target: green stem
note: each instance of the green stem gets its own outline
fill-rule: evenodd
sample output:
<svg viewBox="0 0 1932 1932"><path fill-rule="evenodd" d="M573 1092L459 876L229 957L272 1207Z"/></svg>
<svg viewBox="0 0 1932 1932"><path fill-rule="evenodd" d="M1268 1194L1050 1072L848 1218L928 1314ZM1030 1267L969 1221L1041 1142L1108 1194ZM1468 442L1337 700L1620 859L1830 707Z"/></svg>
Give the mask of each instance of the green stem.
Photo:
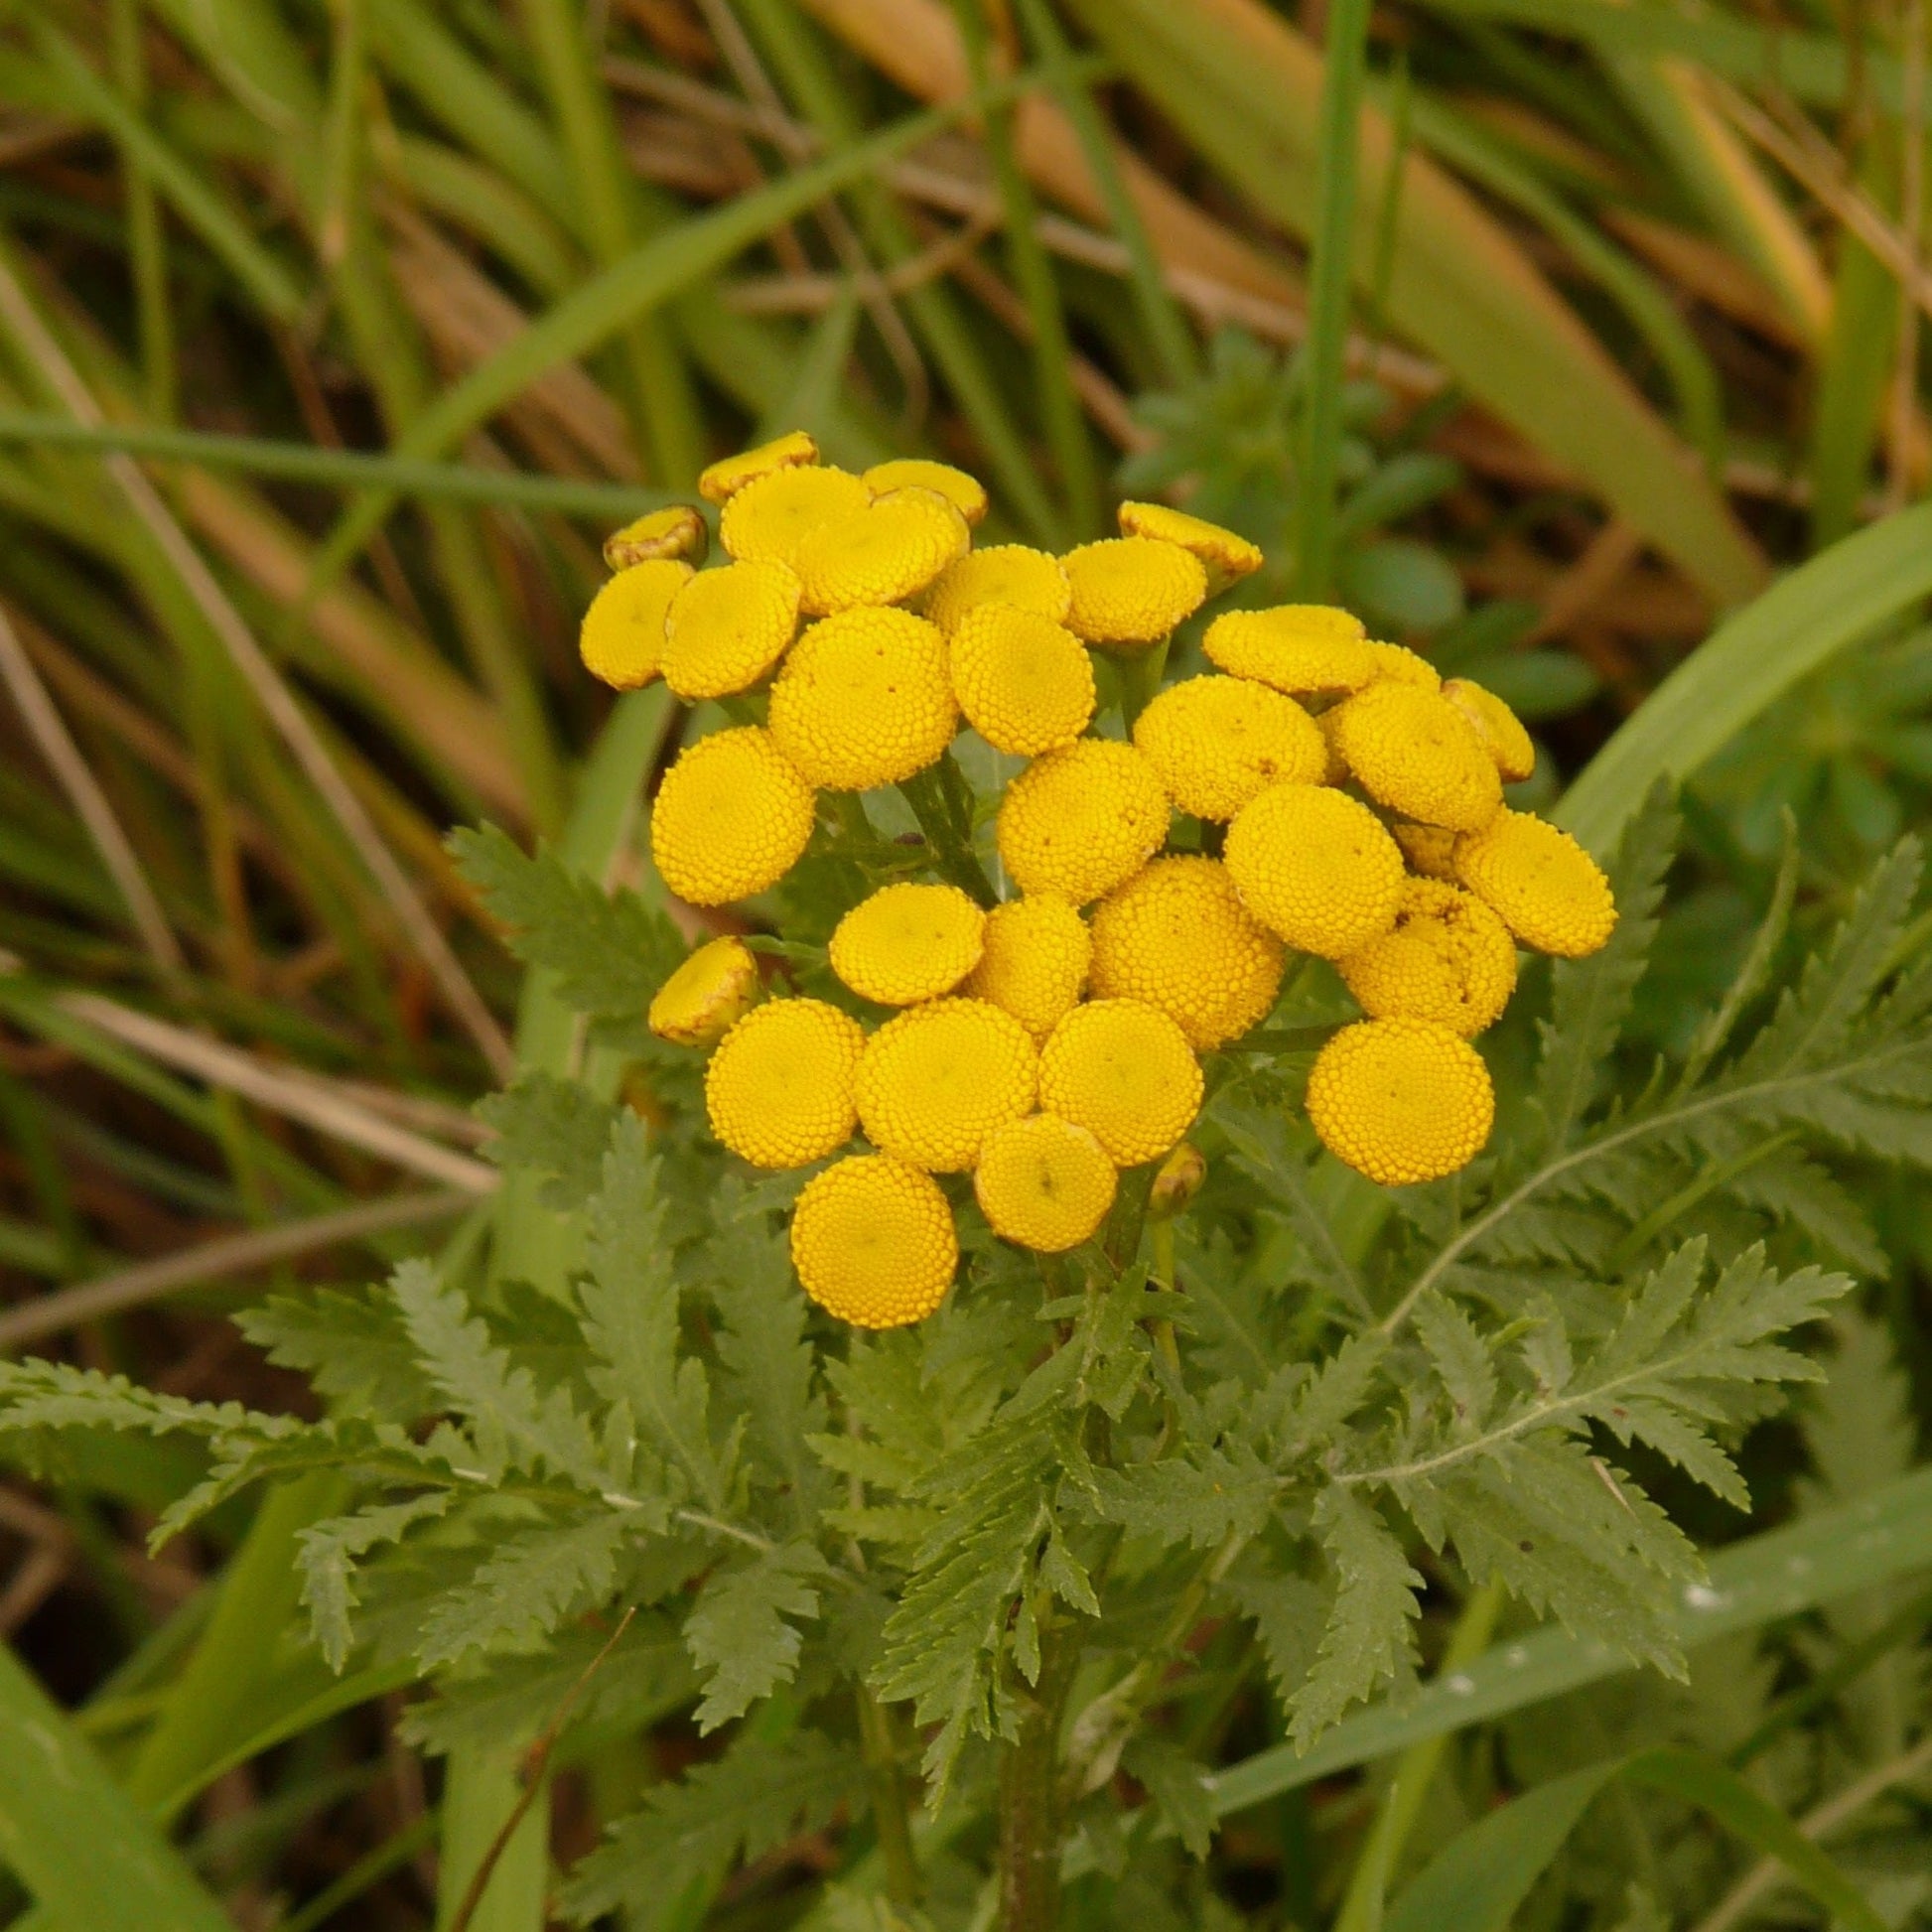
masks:
<svg viewBox="0 0 1932 1932"><path fill-rule="evenodd" d="M1079 1650L1069 1630L1049 1609L1042 1619L1040 1670L1035 1686L1017 1685L1018 1734L1001 1752L998 1795L1000 1905L1000 1932L1052 1932L1059 1919L1060 1803L1057 1758L1058 1730Z"/></svg>
<svg viewBox="0 0 1932 1932"><path fill-rule="evenodd" d="M1141 713L1160 691L1172 640L1170 636L1139 650L1123 650L1115 655L1120 692L1123 721L1130 732Z"/></svg>
<svg viewBox="0 0 1932 1932"><path fill-rule="evenodd" d="M997 897L974 852L960 839L938 769L929 767L897 787L913 812L932 857L933 868L984 906L992 906Z"/></svg>
<svg viewBox="0 0 1932 1932"><path fill-rule="evenodd" d="M887 1895L894 1905L908 1909L917 1905L922 1885L913 1845L897 1743L890 1712L862 1684L856 1695L864 1760L868 1770L878 1842L887 1872Z"/></svg>
<svg viewBox="0 0 1932 1932"><path fill-rule="evenodd" d="M1311 239L1308 336L1303 349L1296 561L1300 590L1306 598L1319 600L1329 595L1333 578L1334 528L1342 423L1341 406L1354 236L1359 109L1365 69L1370 0L1330 0L1325 45L1325 64L1317 141L1315 220Z"/></svg>

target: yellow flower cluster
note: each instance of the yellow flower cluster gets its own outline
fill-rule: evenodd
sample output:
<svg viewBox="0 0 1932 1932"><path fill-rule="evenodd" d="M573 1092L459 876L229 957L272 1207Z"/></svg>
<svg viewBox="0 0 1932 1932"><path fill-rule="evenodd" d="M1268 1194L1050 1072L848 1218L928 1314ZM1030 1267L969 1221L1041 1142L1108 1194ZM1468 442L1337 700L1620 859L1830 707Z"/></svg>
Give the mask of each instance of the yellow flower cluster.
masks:
<svg viewBox="0 0 1932 1932"><path fill-rule="evenodd" d="M943 758L963 719L997 750L1029 760L1000 796L992 839L1012 898L985 904L958 884L891 883L848 910L831 936L827 963L853 1001L759 997L755 960L735 937L700 947L653 1001L649 1024L663 1037L712 1050L704 1084L713 1133L732 1153L768 1170L834 1161L800 1192L792 1224L793 1264L812 1299L853 1324L885 1327L922 1318L945 1298L959 1255L950 1198L934 1175L964 1175L996 1235L1048 1254L1092 1240L1113 1207L1119 1171L1162 1161L1182 1141L1203 1100L1200 1054L1234 1045L1272 1011L1291 953L1330 960L1365 1014L1321 1047L1307 1085L1310 1123L1336 1157L1385 1185L1451 1173L1483 1148L1494 1116L1489 1074L1470 1040L1499 1018L1515 986L1519 944L1574 958L1605 943L1617 916L1604 876L1564 832L1503 802L1503 786L1531 774L1535 748L1507 704L1323 605L1227 612L1206 626L1207 671L1154 692L1125 737L1093 735L1099 688L1090 651L1157 651L1205 599L1260 566L1246 540L1164 504L1123 504L1118 535L1057 557L1014 543L972 548L987 496L963 471L911 460L854 475L820 463L811 439L797 433L705 472L728 563L701 573L703 522L659 511L610 541L615 574L584 619L584 661L609 683L630 689L657 675L688 700L764 694L761 724L737 723L691 745L664 775L651 816L651 848L667 885L689 902L714 906L766 891L801 857L817 823L816 794L908 782ZM1170 849L1176 810L1192 823Z"/></svg>

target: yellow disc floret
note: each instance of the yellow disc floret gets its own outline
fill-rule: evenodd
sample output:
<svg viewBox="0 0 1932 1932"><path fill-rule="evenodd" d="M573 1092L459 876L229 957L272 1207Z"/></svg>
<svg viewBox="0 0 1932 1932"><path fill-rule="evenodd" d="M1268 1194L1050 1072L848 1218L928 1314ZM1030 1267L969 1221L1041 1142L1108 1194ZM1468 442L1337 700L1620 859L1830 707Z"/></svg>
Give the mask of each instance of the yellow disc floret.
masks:
<svg viewBox="0 0 1932 1932"><path fill-rule="evenodd" d="M672 598L666 614L662 668L666 683L685 700L720 697L743 691L761 680L782 656L797 627L800 582L788 566L778 561L747 561L693 576Z"/></svg>
<svg viewBox="0 0 1932 1932"><path fill-rule="evenodd" d="M1090 1132L1117 1167L1127 1168L1161 1158L1182 1137L1198 1112L1204 1090L1200 1069L1181 1030L1168 1015L1139 1001L1113 998L1075 1007L1051 1034L1040 1055L1040 1106Z"/></svg>
<svg viewBox="0 0 1932 1932"><path fill-rule="evenodd" d="M806 627L771 689L768 724L776 744L811 783L837 790L860 790L900 782L939 759L958 728L942 633L925 620L898 609L850 610Z"/></svg>
<svg viewBox="0 0 1932 1932"><path fill-rule="evenodd" d="M698 1046L709 1045L721 1038L749 1009L757 996L759 982L757 959L741 938L726 935L698 947L669 977L650 1003L646 1020L652 1034L676 1043Z"/></svg>
<svg viewBox="0 0 1932 1932"><path fill-rule="evenodd" d="M726 505L720 521L721 542L730 555L742 560L773 560L792 564L803 541L823 525L857 513L870 505L870 493L861 479L837 468L813 466L771 471L739 490Z"/></svg>
<svg viewBox="0 0 1932 1932"><path fill-rule="evenodd" d="M768 1169L794 1169L824 1158L850 1139L857 1124L853 1090L866 1039L858 1024L833 1006L811 999L785 999L754 1008L725 1035L706 1067L706 1103L712 1131L721 1143L753 1165Z"/></svg>
<svg viewBox="0 0 1932 1932"><path fill-rule="evenodd" d="M1385 641L1371 640L1367 646L1374 664L1375 680L1408 684L1427 691L1439 691L1442 681L1440 675L1426 659L1408 647Z"/></svg>
<svg viewBox="0 0 1932 1932"><path fill-rule="evenodd" d="M1088 980L1092 947L1090 930L1072 905L1061 897L1039 897L1011 900L996 906L986 915L982 959L961 989L970 996L994 1004L1014 1016L1036 1040L1043 1039L1080 999Z"/></svg>
<svg viewBox="0 0 1932 1932"><path fill-rule="evenodd" d="M926 616L949 633L969 611L983 604L998 603L1036 613L1057 622L1066 620L1072 591L1059 559L1045 552L1014 543L975 550L950 564L927 590L922 604Z"/></svg>
<svg viewBox="0 0 1932 1932"><path fill-rule="evenodd" d="M1458 834L1446 828L1426 825L1397 819L1389 827L1413 872L1427 878L1452 883L1455 878L1453 856Z"/></svg>
<svg viewBox="0 0 1932 1932"><path fill-rule="evenodd" d="M1150 759L1174 804L1183 811L1212 820L1229 820L1258 792L1277 782L1319 782L1326 766L1322 740L1314 722L1293 699L1252 681L1229 676L1209 675L1186 680L1161 691L1138 717L1133 730L1133 743Z"/></svg>
<svg viewBox="0 0 1932 1932"><path fill-rule="evenodd" d="M702 564L708 549L709 531L701 512L689 504L676 504L646 513L606 538L603 548L604 560L613 571L621 571L649 560L682 559L694 565Z"/></svg>
<svg viewBox="0 0 1932 1932"><path fill-rule="evenodd" d="M946 884L898 883L882 888L843 916L832 934L828 953L833 970L849 989L880 1004L903 1006L935 998L954 989L981 960L986 913L962 891Z"/></svg>
<svg viewBox="0 0 1932 1932"><path fill-rule="evenodd" d="M977 527L988 513L989 501L985 486L967 472L936 461L915 458L888 460L865 471L863 479L875 499L902 487L918 487L936 492L951 501L970 526Z"/></svg>
<svg viewBox="0 0 1932 1932"><path fill-rule="evenodd" d="M693 575L690 564L668 559L641 562L620 571L602 587L586 611L580 630L580 653L587 670L607 684L619 690L638 689L660 674L665 649L665 614L677 593Z"/></svg>
<svg viewBox="0 0 1932 1932"><path fill-rule="evenodd" d="M971 537L961 512L947 497L926 488L899 488L873 501L864 509L820 525L798 544L794 559L803 587L804 608L815 616L863 607L891 605L923 591L952 562L966 553Z"/></svg>
<svg viewBox="0 0 1932 1932"><path fill-rule="evenodd" d="M1334 741L1352 775L1375 800L1410 819L1461 831L1475 831L1488 822L1501 807L1501 783L1496 763L1471 723L1441 693L1392 681L1379 681L1341 704L1333 714Z"/></svg>
<svg viewBox="0 0 1932 1932"><path fill-rule="evenodd" d="M1207 594L1206 574L1198 556L1176 544L1146 536L1131 536L1085 543L1061 559L1072 593L1066 623L1078 635L1096 644L1135 646L1159 641L1201 605Z"/></svg>
<svg viewBox="0 0 1932 1932"><path fill-rule="evenodd" d="M1033 1110L1039 1058L1031 1036L1015 1018L989 1003L969 998L948 998L912 1008L890 1021L867 1042L857 1080L858 1114L868 1136L883 1151L929 1172L965 1172L974 1166L992 1130Z"/></svg>
<svg viewBox="0 0 1932 1932"><path fill-rule="evenodd" d="M958 1263L957 1237L946 1196L929 1176L888 1156L848 1157L806 1182L795 1205L790 1232L792 1262L807 1296L835 1317L860 1327L878 1329L907 1325L926 1317L943 1300Z"/></svg>
<svg viewBox="0 0 1932 1932"><path fill-rule="evenodd" d="M990 1226L1003 1238L1037 1252L1060 1253L1077 1246L1095 1233L1111 1207L1117 1188L1116 1168L1091 1132L1051 1114L1037 1114L995 1130L984 1146L975 1174L975 1194Z"/></svg>
<svg viewBox="0 0 1932 1932"><path fill-rule="evenodd" d="M1567 833L1539 817L1505 808L1482 831L1459 838L1453 855L1457 880L1497 913L1522 944L1561 957L1582 957L1600 949L1614 930L1617 914L1609 883L1592 858Z"/></svg>
<svg viewBox="0 0 1932 1932"><path fill-rule="evenodd" d="M1164 504L1128 501L1119 504L1118 524L1123 536L1143 536L1177 544L1199 558L1206 570L1210 583L1220 590L1258 570L1264 559L1259 547L1237 533Z"/></svg>
<svg viewBox="0 0 1932 1932"><path fill-rule="evenodd" d="M1340 1029L1324 1045L1311 1068L1307 1094L1308 1117L1324 1145L1342 1162L1384 1186L1408 1185L1444 1176L1464 1167L1486 1143L1493 1121L1495 1096L1487 1069L1476 1049L1449 1028L1422 1019L1370 1020Z"/></svg>
<svg viewBox="0 0 1932 1932"><path fill-rule="evenodd" d="M1471 723L1493 759L1504 783L1522 782L1534 773L1536 758L1535 747L1520 719L1506 702L1472 680L1453 678L1444 681L1441 693Z"/></svg>
<svg viewBox="0 0 1932 1932"><path fill-rule="evenodd" d="M1206 630L1202 646L1210 661L1229 674L1254 680L1289 694L1353 691L1369 683L1376 671L1363 625L1349 612L1333 606L1288 605L1259 610L1227 612L1216 618Z"/></svg>
<svg viewBox="0 0 1932 1932"><path fill-rule="evenodd" d="M1393 922L1404 876L1401 852L1371 810L1345 794L1326 787L1287 784L1260 793L1234 820L1227 837L1223 860L1245 906L1259 922L1297 949L1333 959L1351 954Z"/></svg>
<svg viewBox="0 0 1932 1932"><path fill-rule="evenodd" d="M997 820L997 847L1008 873L1025 895L1054 895L1081 905L1106 894L1132 876L1164 843L1171 816L1169 801L1151 761L1133 746L1099 739L1083 739L1034 760L1008 787Z"/></svg>
<svg viewBox="0 0 1932 1932"><path fill-rule="evenodd" d="M669 890L692 904L724 904L765 890L784 876L808 844L816 815L812 787L782 756L768 733L754 726L717 732L686 750L665 775L651 814L651 855Z"/></svg>
<svg viewBox="0 0 1932 1932"><path fill-rule="evenodd" d="M1242 904L1223 864L1205 857L1179 856L1156 860L1100 903L1093 914L1091 985L1096 998L1136 998L1170 1015L1197 1050L1210 1050L1247 1032L1273 1008L1285 964L1282 942L1253 919Z"/></svg>
<svg viewBox="0 0 1932 1932"><path fill-rule="evenodd" d="M1096 691L1091 661L1084 646L1069 630L1045 616L1001 604L983 604L964 614L952 630L949 651L952 684L962 713L987 741L1000 751L1031 758L1073 742L1084 731L1094 712Z"/></svg>
<svg viewBox="0 0 1932 1932"><path fill-rule="evenodd" d="M701 474L698 482L699 493L708 501L722 505L749 483L774 471L818 464L818 446L808 432L795 430L760 446L709 465Z"/></svg>
<svg viewBox="0 0 1932 1932"><path fill-rule="evenodd" d="M1444 1024L1464 1037L1472 1037L1499 1019L1516 985L1516 944L1498 916L1473 896L1429 878L1406 881L1393 927L1337 963L1340 975L1370 1018L1416 1018Z"/></svg>

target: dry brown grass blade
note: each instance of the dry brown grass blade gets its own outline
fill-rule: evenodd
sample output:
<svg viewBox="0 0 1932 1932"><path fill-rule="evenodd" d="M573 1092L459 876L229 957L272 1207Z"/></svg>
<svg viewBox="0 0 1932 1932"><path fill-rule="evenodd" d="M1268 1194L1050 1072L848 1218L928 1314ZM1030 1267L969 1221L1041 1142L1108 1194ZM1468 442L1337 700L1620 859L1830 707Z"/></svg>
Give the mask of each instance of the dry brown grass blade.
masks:
<svg viewBox="0 0 1932 1932"><path fill-rule="evenodd" d="M506 1078L515 1064L510 1043L326 748L295 697L144 473L129 457L106 457L105 466L237 667L244 680L374 878L412 947L499 1078ZM46 327L8 264L0 264L0 309L11 332L75 419L96 428L103 420L97 403Z"/></svg>
<svg viewBox="0 0 1932 1932"><path fill-rule="evenodd" d="M184 956L140 861L106 797L44 685L4 607L0 607L0 675L45 760L68 796L123 899L142 944L165 974L179 973L185 966Z"/></svg>
<svg viewBox="0 0 1932 1932"><path fill-rule="evenodd" d="M1674 283L1718 311L1772 342L1797 351L1809 348L1811 339L1793 322L1774 289L1738 257L1706 237L1629 208L1605 205L1598 214L1603 224Z"/></svg>

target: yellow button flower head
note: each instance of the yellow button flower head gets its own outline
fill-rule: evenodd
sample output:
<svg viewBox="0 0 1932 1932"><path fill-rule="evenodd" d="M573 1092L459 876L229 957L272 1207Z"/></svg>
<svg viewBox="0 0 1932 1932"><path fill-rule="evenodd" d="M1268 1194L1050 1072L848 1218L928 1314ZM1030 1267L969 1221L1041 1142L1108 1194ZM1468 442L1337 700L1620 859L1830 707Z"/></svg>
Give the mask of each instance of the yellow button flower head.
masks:
<svg viewBox="0 0 1932 1932"><path fill-rule="evenodd" d="M606 538L603 548L604 560L613 571L621 571L649 560L682 559L696 566L703 562L708 549L709 531L701 513L689 504L676 504L646 513Z"/></svg>
<svg viewBox="0 0 1932 1932"><path fill-rule="evenodd" d="M1200 1069L1178 1026L1164 1013L1140 1001L1110 998L1074 1007L1050 1036L1040 1055L1040 1108L1089 1130L1117 1167L1133 1167L1162 1157L1181 1138L1198 1113L1204 1089Z"/></svg>
<svg viewBox="0 0 1932 1932"><path fill-rule="evenodd" d="M1314 722L1293 699L1247 679L1212 674L1185 680L1161 691L1142 712L1133 729L1133 742L1151 760L1177 808L1209 820L1229 820L1258 792L1277 782L1318 782L1326 769L1322 738Z"/></svg>
<svg viewBox="0 0 1932 1932"><path fill-rule="evenodd" d="M721 540L728 553L741 560L772 560L792 564L805 539L826 524L854 514L868 506L871 497L862 480L838 468L811 466L772 471L747 484L729 500L720 519Z"/></svg>
<svg viewBox="0 0 1932 1932"><path fill-rule="evenodd" d="M1271 1010L1280 987L1285 955L1280 940L1257 923L1243 907L1223 864L1207 857L1181 856L1156 860L1097 905L1092 920L1092 991L1097 998L1136 998L1170 1015L1197 1050L1210 1050L1247 1032Z"/></svg>
<svg viewBox="0 0 1932 1932"><path fill-rule="evenodd" d="M800 1191L789 1230L792 1262L807 1296L835 1317L862 1328L901 1327L926 1317L943 1300L958 1263L957 1238L947 1198L930 1176L888 1156L850 1156L813 1177Z"/></svg>
<svg viewBox="0 0 1932 1932"><path fill-rule="evenodd" d="M1405 646L1375 639L1367 644L1375 667L1374 675L1377 681L1389 681L1412 685L1428 691L1440 690L1442 678L1428 660Z"/></svg>
<svg viewBox="0 0 1932 1932"><path fill-rule="evenodd" d="M1062 623L1070 608L1071 588L1059 559L1045 552L1014 543L975 550L950 564L927 590L922 604L926 616L948 634L971 609L996 602L1035 613Z"/></svg>
<svg viewBox="0 0 1932 1932"><path fill-rule="evenodd" d="M1406 881L1393 927L1338 963L1339 974L1370 1018L1415 1018L1441 1023L1466 1038L1474 1036L1499 1019L1514 989L1517 975L1515 943L1500 918L1477 898L1450 886L1427 878Z"/></svg>
<svg viewBox="0 0 1932 1932"><path fill-rule="evenodd" d="M791 431L768 443L709 465L700 475L698 485L700 494L708 501L722 505L750 483L774 471L818 464L818 451L814 439L805 431Z"/></svg>
<svg viewBox="0 0 1932 1932"><path fill-rule="evenodd" d="M1508 783L1522 782L1535 772L1536 749L1525 727L1509 705L1482 686L1468 679L1450 678L1442 684L1442 695L1467 718L1491 755L1502 779Z"/></svg>
<svg viewBox="0 0 1932 1932"><path fill-rule="evenodd" d="M1608 881L1592 859L1568 833L1536 816L1505 808L1486 828L1457 840L1453 860L1458 881L1490 906L1523 944L1543 952L1570 958L1588 956L1608 941L1618 917Z"/></svg>
<svg viewBox="0 0 1932 1932"><path fill-rule="evenodd" d="M619 690L638 689L660 674L665 644L665 615L678 590L694 575L689 564L669 559L642 562L620 571L601 588L587 610L580 629L580 653L587 670L607 684Z"/></svg>
<svg viewBox="0 0 1932 1932"><path fill-rule="evenodd" d="M1205 601L1208 583L1200 559L1178 545L1142 535L1092 541L1067 553L1061 560L1072 592L1066 623L1078 635L1095 644L1140 646L1162 639Z"/></svg>
<svg viewBox="0 0 1932 1932"><path fill-rule="evenodd" d="M868 606L891 605L923 591L948 565L966 553L971 539L964 518L948 497L924 488L900 488L870 502L866 508L818 526L798 544L794 559L803 586L804 608L816 616Z"/></svg>
<svg viewBox="0 0 1932 1932"><path fill-rule="evenodd" d="M1058 1253L1074 1248L1094 1234L1110 1210L1117 1188L1116 1169L1090 1132L1051 1114L1036 1114L997 1129L986 1142L975 1174L975 1194L990 1226L1003 1238L1037 1252Z"/></svg>
<svg viewBox="0 0 1932 1932"><path fill-rule="evenodd" d="M985 518L989 505L988 493L980 482L962 469L926 459L894 459L874 466L866 471L863 478L873 497L878 498L903 487L920 487L942 495L953 503L970 527L977 527Z"/></svg>
<svg viewBox="0 0 1932 1932"><path fill-rule="evenodd" d="M1025 895L1054 895L1081 905L1115 889L1152 857L1166 838L1172 810L1152 762L1133 746L1100 739L1083 739L1035 759L1009 784L997 820L997 845L1007 872Z"/></svg>
<svg viewBox="0 0 1932 1932"><path fill-rule="evenodd" d="M669 890L693 905L725 904L766 890L784 876L808 844L816 816L813 790L779 752L768 733L754 726L721 731L687 749L664 776L651 815L652 857Z"/></svg>
<svg viewBox="0 0 1932 1932"><path fill-rule="evenodd" d="M795 574L782 562L739 562L692 577L671 599L666 615L662 668L666 683L686 700L719 697L746 690L765 676L785 651L797 626L800 588Z"/></svg>
<svg viewBox="0 0 1932 1932"><path fill-rule="evenodd" d="M900 782L939 759L957 730L957 712L947 669L945 640L935 626L905 610L866 608L843 613L806 627L771 689L768 724L777 745L811 783L835 790L860 790Z"/></svg>
<svg viewBox="0 0 1932 1932"><path fill-rule="evenodd" d="M1203 563L1210 584L1216 592L1257 571L1265 559L1258 545L1232 531L1164 504L1124 501L1118 508L1118 525L1123 536L1142 536L1176 544L1192 553Z"/></svg>
<svg viewBox="0 0 1932 1932"><path fill-rule="evenodd" d="M1324 1045L1311 1068L1307 1094L1308 1117L1324 1145L1342 1162L1384 1186L1408 1185L1444 1176L1464 1167L1486 1143L1493 1121L1494 1094L1488 1070L1477 1051L1449 1028L1422 1019L1370 1020L1340 1029Z"/></svg>
<svg viewBox="0 0 1932 1932"><path fill-rule="evenodd" d="M856 994L884 1005L904 1006L939 997L955 988L981 960L986 913L963 892L947 884L899 883L882 888L843 916L831 936L829 956L834 973Z"/></svg>
<svg viewBox="0 0 1932 1932"><path fill-rule="evenodd" d="M859 1069L856 1093L860 1119L869 1138L883 1151L928 1172L965 1172L973 1167L992 1130L1033 1110L1039 1060L1031 1036L1012 1016L984 1001L953 997L911 1008L889 1021L867 1043Z"/></svg>
<svg viewBox="0 0 1932 1932"><path fill-rule="evenodd" d="M784 999L754 1008L725 1036L706 1067L706 1102L713 1133L721 1143L754 1165L768 1169L795 1169L827 1156L851 1138L857 1124L853 1087L866 1040L858 1024L833 1006L811 999Z"/></svg>
<svg viewBox="0 0 1932 1932"><path fill-rule="evenodd" d="M1496 764L1475 729L1457 708L1439 693L1395 681L1377 682L1339 705L1333 714L1334 741L1351 773L1374 799L1411 820L1471 832L1486 824L1501 807L1501 783Z"/></svg>
<svg viewBox="0 0 1932 1932"><path fill-rule="evenodd" d="M1080 999L1088 980L1092 947L1090 930L1072 905L1061 897L1039 897L1010 900L994 907L986 916L982 959L961 989L969 996L992 1003L1017 1018L1036 1040L1043 1039Z"/></svg>
<svg viewBox="0 0 1932 1932"><path fill-rule="evenodd" d="M1366 685L1375 675L1375 664L1361 623L1347 611L1331 606L1290 605L1224 613L1209 624L1202 642L1208 660L1232 675L1252 679L1288 694L1351 691Z"/></svg>
<svg viewBox="0 0 1932 1932"><path fill-rule="evenodd" d="M1262 791L1234 820L1226 840L1223 862L1249 913L1293 947L1334 960L1355 951L1393 922L1405 874L1400 851L1374 814L1357 800L1327 787L1288 784Z"/></svg>
<svg viewBox="0 0 1932 1932"><path fill-rule="evenodd" d="M988 742L1005 753L1033 757L1071 743L1086 729L1095 708L1096 687L1088 652L1072 632L1045 616L1001 604L981 604L965 614L951 631L949 658L953 687L963 714Z"/></svg>
<svg viewBox="0 0 1932 1932"><path fill-rule="evenodd" d="M647 1023L652 1034L676 1043L698 1046L709 1045L721 1038L752 1006L760 984L756 958L741 938L726 935L698 947L669 977L649 1004Z"/></svg>
<svg viewBox="0 0 1932 1932"><path fill-rule="evenodd" d="M1413 872L1427 878L1452 883L1455 878L1453 855L1458 835L1449 829L1396 819L1389 827Z"/></svg>

